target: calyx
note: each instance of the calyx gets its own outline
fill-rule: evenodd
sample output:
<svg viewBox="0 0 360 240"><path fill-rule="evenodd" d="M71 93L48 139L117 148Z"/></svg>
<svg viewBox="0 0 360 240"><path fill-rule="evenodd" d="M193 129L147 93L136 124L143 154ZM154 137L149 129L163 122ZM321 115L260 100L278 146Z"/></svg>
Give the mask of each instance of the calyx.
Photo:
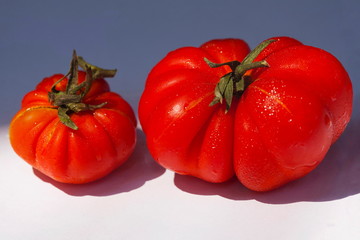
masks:
<svg viewBox="0 0 360 240"><path fill-rule="evenodd" d="M69 115L72 113L77 113L82 111L93 110L100 108L107 104L106 102L96 105L90 105L82 102L83 99L89 91L94 80L98 78L113 77L116 73L117 69L111 70L103 69L88 63L81 57L77 55L74 49L69 72L63 77L53 84L51 90L48 94L48 97L51 104L58 107L58 116L63 124L72 129L77 130L78 128L74 122L71 119ZM85 81L79 83L78 78L78 70L79 66L86 72L86 76ZM56 89L56 85L62 81L67 79L68 77L68 80L65 91L60 91Z"/></svg>
<svg viewBox="0 0 360 240"><path fill-rule="evenodd" d="M237 61L233 61L222 63L214 63L204 57L204 61L212 68L215 68L227 65L230 67L232 71L221 77L218 83L215 88L214 94L215 96L210 105L211 106L218 104L218 103L222 104L225 99L226 108L225 112L228 112L231 106L232 101L234 95L241 95L252 81L249 77L245 75L248 70L261 67L269 67L269 64L264 60L253 62L256 57L270 44L276 40L271 39L262 42L255 48L244 58L242 62Z"/></svg>

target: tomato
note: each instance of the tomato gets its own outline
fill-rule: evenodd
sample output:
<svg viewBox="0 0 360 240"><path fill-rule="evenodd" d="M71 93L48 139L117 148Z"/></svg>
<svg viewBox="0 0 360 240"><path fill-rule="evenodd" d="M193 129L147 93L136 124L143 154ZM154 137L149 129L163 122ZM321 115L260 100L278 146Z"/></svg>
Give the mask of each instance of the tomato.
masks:
<svg viewBox="0 0 360 240"><path fill-rule="evenodd" d="M125 162L134 150L136 139L136 121L134 113L129 104L119 95L110 91L109 85L101 76L110 76L106 71L84 62L86 72L77 70L78 66L77 56L73 56L72 69L69 78L61 74L57 74L43 79L34 90L26 94L23 99L21 109L14 117L10 124L9 133L11 145L16 153L33 167L48 176L59 182L80 184L93 181L105 176ZM70 100L64 100L66 94L71 96L67 96Z"/></svg>
<svg viewBox="0 0 360 240"><path fill-rule="evenodd" d="M244 41L239 39L223 39L211 40L198 47L184 47L171 52L154 67L149 74L139 105L139 119L144 132L150 153L159 164L179 174L191 175L210 182L225 182L235 175L247 188L257 191L266 191L274 189L309 173L321 162L332 144L337 140L349 122L352 110L352 86L348 75L341 63L331 54L321 49L305 45L295 39L288 37L277 37L265 41L252 51Z"/></svg>

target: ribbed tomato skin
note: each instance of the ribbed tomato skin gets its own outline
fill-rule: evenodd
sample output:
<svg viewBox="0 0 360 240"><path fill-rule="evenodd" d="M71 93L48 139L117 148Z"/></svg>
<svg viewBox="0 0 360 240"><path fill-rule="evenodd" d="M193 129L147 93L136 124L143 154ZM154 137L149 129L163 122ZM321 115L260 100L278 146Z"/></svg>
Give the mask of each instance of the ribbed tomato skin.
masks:
<svg viewBox="0 0 360 240"><path fill-rule="evenodd" d="M224 182L235 175L248 188L257 191L268 191L307 174L321 162L330 147L342 133L350 119L352 108L352 85L347 73L339 61L329 53L320 49L304 45L297 40L289 37L271 38L276 41L267 46L254 61L266 60L270 67L250 70L245 74L253 80L240 97L234 96L229 113L225 113L225 104L209 105L214 97L214 89L220 78L232 70L227 66L211 68L205 63L204 58L216 63L230 62L235 60L240 61L249 53L249 46L241 39L218 39L209 41L198 47L184 47L171 52L155 66L149 74L139 105L139 119L147 140L147 144L154 159L163 166L180 174L191 175L212 182Z"/></svg>
<svg viewBox="0 0 360 240"><path fill-rule="evenodd" d="M136 121L134 113L130 105L119 95L111 91L107 82L103 79L96 79L93 83L91 88L82 101L87 104L96 105L106 102L108 103L101 108L91 111L90 110L71 114L71 120L78 126L78 130L74 130L61 123L57 113L57 108L49 102L48 95L53 84L64 76L61 74L56 74L41 81L34 90L25 95L22 101L21 110L16 114L11 122L9 129L10 142L15 152L33 167L48 176L59 182L79 184L94 181L105 176L124 163L134 150L136 141ZM64 91L67 83L67 78L56 85L57 90ZM85 81L85 73L79 71L79 82Z"/></svg>

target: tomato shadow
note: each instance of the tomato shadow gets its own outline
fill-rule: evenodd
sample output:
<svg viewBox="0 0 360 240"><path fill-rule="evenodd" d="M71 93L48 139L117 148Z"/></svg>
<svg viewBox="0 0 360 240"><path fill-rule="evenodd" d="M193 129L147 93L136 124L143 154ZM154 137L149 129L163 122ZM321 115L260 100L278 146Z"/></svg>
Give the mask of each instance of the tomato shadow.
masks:
<svg viewBox="0 0 360 240"><path fill-rule="evenodd" d="M174 182L177 187L183 191L193 194L202 195L218 195L225 198L233 200L256 200L260 202L271 204L285 204L305 201L314 202L330 201L344 198L360 193L360 120L355 120L350 123L342 136L331 148L322 163L313 171L306 176L302 178L273 191L261 193L252 191L247 189L235 178L225 183L215 184L205 182L195 178L176 174L174 178Z"/></svg>
<svg viewBox="0 0 360 240"><path fill-rule="evenodd" d="M147 182L160 176L165 172L165 169L156 163L152 158L146 147L145 136L141 130L137 130L137 144L133 154L125 163L113 172L101 179L94 182L79 185L60 183L48 177L37 170L33 169L34 174L43 181L51 184L67 194L74 196L84 196L88 195L93 196L108 196L131 191L141 187Z"/></svg>

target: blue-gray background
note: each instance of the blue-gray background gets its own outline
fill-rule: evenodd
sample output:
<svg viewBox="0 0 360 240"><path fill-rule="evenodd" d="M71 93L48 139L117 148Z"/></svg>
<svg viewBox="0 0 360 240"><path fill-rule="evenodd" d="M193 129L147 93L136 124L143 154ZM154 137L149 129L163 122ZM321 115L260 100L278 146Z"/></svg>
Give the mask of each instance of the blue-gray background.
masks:
<svg viewBox="0 0 360 240"><path fill-rule="evenodd" d="M175 1L163 0L159 1L139 0L124 1L118 0L89 1L62 0L34 1L0 0L0 67L1 71L0 124L6 125L18 109L23 95L34 88L41 79L56 73L67 73L73 48L90 62L103 67L119 69L117 76L109 81L113 91L120 93L137 110L137 104L149 71L166 53L179 47L190 45L197 46L210 39L230 37L243 38L253 47L264 39L274 36L283 35L294 37L306 44L322 48L334 54L343 64L348 71L354 85L354 112L353 119L359 119L359 106L360 48L360 1L356 0L339 1L333 0L303 0L299 1L279 0L241 1L237 0L190 0Z"/></svg>

